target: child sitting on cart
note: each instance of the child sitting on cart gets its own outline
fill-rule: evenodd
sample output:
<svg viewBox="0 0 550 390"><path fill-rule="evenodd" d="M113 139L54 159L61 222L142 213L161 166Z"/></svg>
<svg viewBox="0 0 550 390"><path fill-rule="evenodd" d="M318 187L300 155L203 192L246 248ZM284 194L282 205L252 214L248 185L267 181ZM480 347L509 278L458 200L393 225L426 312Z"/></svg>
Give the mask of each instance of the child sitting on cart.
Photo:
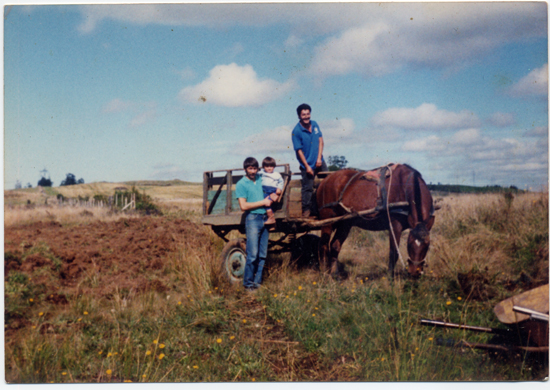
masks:
<svg viewBox="0 0 550 390"><path fill-rule="evenodd" d="M279 196L282 192L284 181L280 173L273 171L276 166L276 162L274 158L268 156L263 159L262 164L262 170L260 174L262 178L262 186L265 198L268 198L274 202L278 200ZM266 210L268 218L264 225L274 225L276 221L275 220L274 213L271 207L266 207Z"/></svg>

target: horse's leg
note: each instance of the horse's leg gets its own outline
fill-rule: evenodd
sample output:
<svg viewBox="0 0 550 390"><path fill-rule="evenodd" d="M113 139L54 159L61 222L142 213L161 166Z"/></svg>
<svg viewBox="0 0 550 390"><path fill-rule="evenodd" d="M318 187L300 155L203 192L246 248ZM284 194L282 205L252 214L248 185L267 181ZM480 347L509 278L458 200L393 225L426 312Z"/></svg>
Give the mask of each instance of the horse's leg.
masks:
<svg viewBox="0 0 550 390"><path fill-rule="evenodd" d="M389 240L390 244L389 249L389 275L392 279L394 276L394 272L396 263L399 256L398 249L401 236L403 230L402 225L397 219L391 219L390 221Z"/></svg>
<svg viewBox="0 0 550 390"><path fill-rule="evenodd" d="M344 272L344 268L343 264L338 261L338 256L343 244L347 237L352 227L350 223L342 223L337 226L335 232L334 236L330 244L330 258L331 264L330 271L333 276L343 276Z"/></svg>
<svg viewBox="0 0 550 390"><path fill-rule="evenodd" d="M329 245L332 232L332 225L328 225L321 228L321 235L319 243L319 263L321 272L327 272L328 268L329 252Z"/></svg>

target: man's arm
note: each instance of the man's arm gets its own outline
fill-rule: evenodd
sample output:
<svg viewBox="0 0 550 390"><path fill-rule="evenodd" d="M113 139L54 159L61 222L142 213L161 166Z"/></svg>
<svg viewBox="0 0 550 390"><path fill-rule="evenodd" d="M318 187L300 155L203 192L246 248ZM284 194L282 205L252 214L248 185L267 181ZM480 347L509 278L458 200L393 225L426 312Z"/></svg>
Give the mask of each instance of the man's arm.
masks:
<svg viewBox="0 0 550 390"><path fill-rule="evenodd" d="M241 211L247 211L257 209L263 207L267 207L271 206L272 202L271 200L267 198L260 201L254 202L247 202L246 198L238 198L239 205L241 209Z"/></svg>
<svg viewBox="0 0 550 390"><path fill-rule="evenodd" d="M309 166L307 162L304 154L302 150L300 148L297 152L298 157L306 169L306 171L308 174L313 176L314 174L314 173L313 169Z"/></svg>
<svg viewBox="0 0 550 390"><path fill-rule="evenodd" d="M324 142L322 137L320 137L319 140L319 150L317 159L316 164L316 168L321 167L322 165L322 158L324 146Z"/></svg>

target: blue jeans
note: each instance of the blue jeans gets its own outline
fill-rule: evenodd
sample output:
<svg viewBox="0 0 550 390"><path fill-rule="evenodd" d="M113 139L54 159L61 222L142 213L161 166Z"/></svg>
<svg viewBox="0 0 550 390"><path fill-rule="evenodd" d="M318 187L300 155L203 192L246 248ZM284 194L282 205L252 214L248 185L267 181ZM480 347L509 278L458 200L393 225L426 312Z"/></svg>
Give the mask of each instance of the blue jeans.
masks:
<svg viewBox="0 0 550 390"><path fill-rule="evenodd" d="M246 217L245 221L246 237L246 263L244 273L243 282L244 288L257 288L261 285L263 268L266 260L268 249L269 231L264 227L264 223L267 218L267 214L255 214L249 213Z"/></svg>

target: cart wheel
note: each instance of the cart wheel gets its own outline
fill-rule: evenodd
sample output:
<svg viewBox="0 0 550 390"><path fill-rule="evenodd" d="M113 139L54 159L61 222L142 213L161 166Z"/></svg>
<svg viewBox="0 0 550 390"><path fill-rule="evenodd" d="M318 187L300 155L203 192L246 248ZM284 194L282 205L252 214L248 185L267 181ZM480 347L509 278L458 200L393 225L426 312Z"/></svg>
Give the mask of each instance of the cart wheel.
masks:
<svg viewBox="0 0 550 390"><path fill-rule="evenodd" d="M222 274L232 283L242 282L246 263L246 241L242 237L237 239L232 239L226 243L221 253L220 258Z"/></svg>
<svg viewBox="0 0 550 390"><path fill-rule="evenodd" d="M318 247L320 238L313 234L305 234L296 240L293 246L291 257L291 261L296 264L297 268L315 268L319 266Z"/></svg>

